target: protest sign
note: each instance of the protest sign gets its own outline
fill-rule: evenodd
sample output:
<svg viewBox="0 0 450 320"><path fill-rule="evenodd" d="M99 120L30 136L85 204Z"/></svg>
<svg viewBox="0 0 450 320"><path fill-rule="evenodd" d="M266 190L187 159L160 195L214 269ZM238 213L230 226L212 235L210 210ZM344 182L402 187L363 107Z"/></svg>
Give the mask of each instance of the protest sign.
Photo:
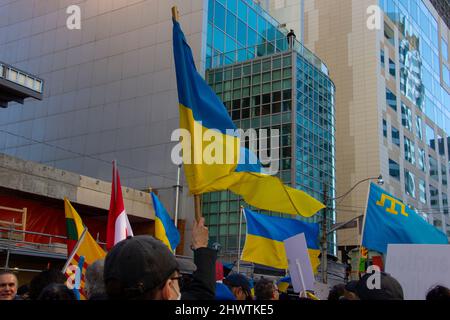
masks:
<svg viewBox="0 0 450 320"><path fill-rule="evenodd" d="M307 290L315 291L315 281L306 241L304 233L302 233L287 239L284 242L286 253L288 260L289 270L293 287L295 293L301 293Z"/></svg>
<svg viewBox="0 0 450 320"><path fill-rule="evenodd" d="M405 300L424 300L429 289L438 284L443 286L450 287L450 245L430 245L408 244L390 244L388 247L385 270L392 276L397 279L402 286Z"/></svg>

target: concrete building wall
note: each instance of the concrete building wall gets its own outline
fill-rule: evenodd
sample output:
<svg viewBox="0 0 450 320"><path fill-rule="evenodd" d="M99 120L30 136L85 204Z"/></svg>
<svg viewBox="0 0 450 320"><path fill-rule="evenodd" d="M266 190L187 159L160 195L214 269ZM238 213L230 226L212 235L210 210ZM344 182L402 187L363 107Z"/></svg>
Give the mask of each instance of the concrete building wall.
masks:
<svg viewBox="0 0 450 320"><path fill-rule="evenodd" d="M293 29L296 35L298 40L300 40L302 35L303 29L303 7L305 3L305 0L271 0L266 2L262 1L260 2L272 16L280 22L280 24L286 24L286 29Z"/></svg>
<svg viewBox="0 0 450 320"><path fill-rule="evenodd" d="M0 152L101 179L111 181L111 160L117 159L123 185L139 189L152 187L160 190L159 194L163 202L172 213L174 208L174 191L171 187L176 184L177 168L172 162L170 156L173 145L170 141L171 132L179 126L177 93L172 50L172 34L171 7L177 5L180 12L180 22L194 53L195 61L202 73L205 63L207 0L14 0L0 2L0 59L39 76L45 80L44 101L29 101L25 106L11 105L8 109L0 110ZM81 30L69 30L65 24L69 16L66 11L70 5L78 5L81 10ZM186 215L192 214L190 198L184 197L181 202L182 210Z"/></svg>
<svg viewBox="0 0 450 320"><path fill-rule="evenodd" d="M352 1L305 1L305 45L324 60L330 71L330 76L336 84L336 166L337 196L342 195L360 180L370 177L378 177L381 171L380 164L380 116L380 106L378 102L383 94L377 90L379 80L377 76L378 52L377 32L369 30L366 25L367 16L366 11L367 7L376 3L376 0L356 0ZM346 221L363 213L368 190L367 183L358 187L341 202L338 201L337 212L337 222ZM339 246L353 245L359 242L358 228L338 231L338 242Z"/></svg>
<svg viewBox="0 0 450 320"><path fill-rule="evenodd" d="M23 160L0 153L0 187L39 196L60 200L65 198L74 203L100 209L109 210L111 191L111 183L44 165L29 161ZM155 216L152 200L150 194L137 190L125 187L122 187L124 203L128 216L154 220Z"/></svg>

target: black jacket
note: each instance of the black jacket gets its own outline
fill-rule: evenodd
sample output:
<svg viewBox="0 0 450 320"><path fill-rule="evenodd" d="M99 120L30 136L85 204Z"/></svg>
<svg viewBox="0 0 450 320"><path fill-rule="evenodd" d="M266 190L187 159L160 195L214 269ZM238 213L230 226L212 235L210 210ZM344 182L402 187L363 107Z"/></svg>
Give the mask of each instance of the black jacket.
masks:
<svg viewBox="0 0 450 320"><path fill-rule="evenodd" d="M194 251L194 263L197 268L193 275L193 279L186 288L183 289L181 293L181 300L215 300L215 281L216 283L215 267L217 255L217 251L209 248L200 248Z"/></svg>

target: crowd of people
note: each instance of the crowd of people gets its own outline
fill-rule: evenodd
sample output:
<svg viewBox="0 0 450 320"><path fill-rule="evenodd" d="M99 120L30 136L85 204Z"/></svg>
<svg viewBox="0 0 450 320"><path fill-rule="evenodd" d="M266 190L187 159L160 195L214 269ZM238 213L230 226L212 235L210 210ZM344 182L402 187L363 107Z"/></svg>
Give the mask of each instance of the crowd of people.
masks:
<svg viewBox="0 0 450 320"><path fill-rule="evenodd" d="M244 274L232 273L224 277L222 269L216 267L217 251L208 247L208 231L203 219L194 223L192 238L193 259L196 269L188 279L182 275L175 255L160 241L150 236L141 236L129 237L115 245L108 253L104 260L99 260L88 266L85 275L84 295L90 300L229 300L248 301L257 300L261 301L291 299L309 299L290 296L285 292L280 292L275 281L262 277L252 286L250 280ZM60 270L50 269L41 272L27 285L19 286L18 279L13 271L1 271L0 276L0 300L77 300L75 293L65 285L66 279ZM329 293L328 300L404 300L403 288L398 281L388 274L380 272L380 289L373 289L368 287L369 274L364 275L360 280L334 286ZM450 300L450 290L442 286L435 286L426 295L426 300Z"/></svg>

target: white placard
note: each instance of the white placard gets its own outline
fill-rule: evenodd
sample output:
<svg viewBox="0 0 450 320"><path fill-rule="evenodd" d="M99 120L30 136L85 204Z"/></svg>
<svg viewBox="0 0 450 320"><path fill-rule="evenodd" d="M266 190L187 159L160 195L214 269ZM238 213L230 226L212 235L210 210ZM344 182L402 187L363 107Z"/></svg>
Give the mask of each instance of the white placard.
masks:
<svg viewBox="0 0 450 320"><path fill-rule="evenodd" d="M313 291L315 288L315 281L306 242L305 235L301 233L284 241L286 255L288 259L289 271L294 291L294 292L299 293L309 290Z"/></svg>
<svg viewBox="0 0 450 320"><path fill-rule="evenodd" d="M429 289L438 284L443 286L450 287L450 245L429 245L407 244L389 244L387 254L385 271L399 281L402 286L405 300L424 300Z"/></svg>
<svg viewBox="0 0 450 320"><path fill-rule="evenodd" d="M320 282L318 282L316 280L315 284L314 295L321 300L326 300L328 299L329 291L330 291L328 285Z"/></svg>

